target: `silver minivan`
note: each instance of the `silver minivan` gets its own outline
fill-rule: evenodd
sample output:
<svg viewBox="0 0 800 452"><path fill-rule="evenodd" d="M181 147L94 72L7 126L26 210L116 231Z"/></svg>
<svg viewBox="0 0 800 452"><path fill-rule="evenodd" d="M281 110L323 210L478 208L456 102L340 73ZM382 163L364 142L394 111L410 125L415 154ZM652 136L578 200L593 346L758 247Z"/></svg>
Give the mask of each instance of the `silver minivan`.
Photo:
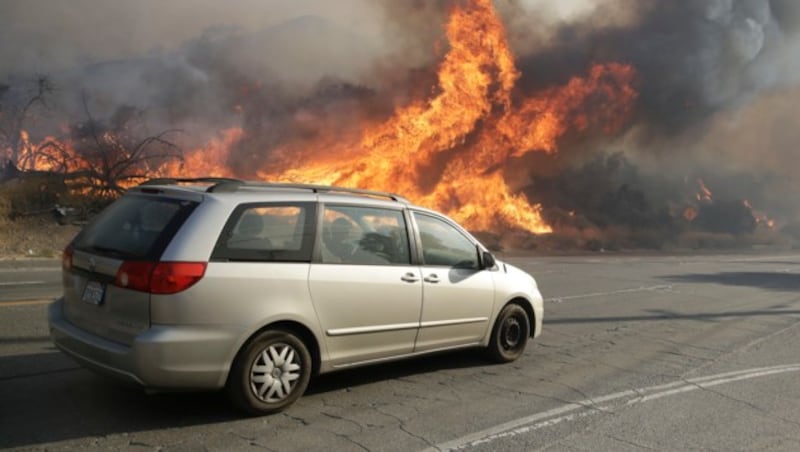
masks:
<svg viewBox="0 0 800 452"><path fill-rule="evenodd" d="M540 335L543 315L542 297L532 276L495 258L475 238L449 218L388 193L314 185L257 183L232 179L156 179L131 189L88 224L65 249L63 256L63 296L50 305L48 313L51 336L56 346L88 368L132 382L152 390L225 389L235 404L252 415L281 411L300 397L314 375L357 366L469 347L481 348L493 361L508 362L521 357L528 339Z"/></svg>

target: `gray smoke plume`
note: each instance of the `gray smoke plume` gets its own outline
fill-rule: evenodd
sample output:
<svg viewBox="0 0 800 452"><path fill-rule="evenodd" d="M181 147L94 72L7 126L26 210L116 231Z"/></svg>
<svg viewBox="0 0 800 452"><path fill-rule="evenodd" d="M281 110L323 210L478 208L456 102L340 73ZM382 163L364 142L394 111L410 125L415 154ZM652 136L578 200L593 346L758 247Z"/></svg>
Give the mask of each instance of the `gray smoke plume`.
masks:
<svg viewBox="0 0 800 452"><path fill-rule="evenodd" d="M632 64L640 75L640 99L637 121L646 124L649 132L669 136L706 125L703 121L721 109L738 108L765 91L796 84L800 77L800 37L796 33L800 24L800 3L784 0L683 0L679 1L637 0L605 1L588 16L576 22L564 24L553 30L546 43L520 59L519 65L524 75L523 85L532 90L567 79L593 62L612 60ZM603 13L607 10L628 10L633 18L621 25L608 26ZM524 25L516 20L518 39L525 40Z"/></svg>
<svg viewBox="0 0 800 452"><path fill-rule="evenodd" d="M593 9L569 22L547 21L533 13L515 15L510 35L517 48L523 49L518 62L523 75L519 85L522 92L533 93L545 87L561 84L576 74L585 73L594 62L616 61L632 65L637 70L639 98L627 131L609 141L565 143L560 155L547 165L561 168L546 175L534 170L528 196L546 203L547 195L537 195L561 184L559 204L566 210L574 210L576 199L590 200L600 197L593 207L583 206L602 222L616 221L608 218L608 211L644 211L640 226L663 217L661 209L697 192L697 179L703 179L720 203L739 203L745 199L777 220L779 227L800 221L800 203L795 195L800 188L795 175L800 169L797 151L800 138L793 123L800 110L800 3L790 0L600 0ZM603 162L607 150L622 151L639 177L622 179ZM641 193L645 202L623 202L622 210L608 203L608 199L627 199L632 190ZM616 224L630 225L632 215L617 214ZM585 183L588 171L596 183ZM573 179L576 174L585 179L578 184ZM714 215L726 210L711 210ZM705 224L718 224L704 219Z"/></svg>
<svg viewBox="0 0 800 452"><path fill-rule="evenodd" d="M144 110L153 130L183 128L189 146L202 144L211 134L229 125L243 126L244 134L228 165L242 173L269 163L271 151L284 143L314 136L317 121L345 129L357 126L357 117L387 117L397 105L428 97L435 82L436 63L447 48L442 29L451 8L468 0L336 0L232 0L188 0L120 2L77 0L58 2L0 0L0 96L36 74L47 74L59 89L55 105L72 121L84 120L83 99L96 118L111 118L121 108ZM701 177L721 202L736 203L745 198L784 225L800 221L800 206L795 195L800 189L798 149L800 134L794 124L800 102L800 3L795 0L607 0L550 2L546 0L499 1L494 2L503 18L522 75L516 89L517 100L586 73L592 64L613 61L632 65L637 73L638 100L627 127L615 136L566 137L556 156L534 155L524 162L509 162L509 169L531 199L542 203L551 221L571 221L571 211L592 227L658 228L675 229L673 207L694 194ZM42 121L40 135L51 133Z"/></svg>

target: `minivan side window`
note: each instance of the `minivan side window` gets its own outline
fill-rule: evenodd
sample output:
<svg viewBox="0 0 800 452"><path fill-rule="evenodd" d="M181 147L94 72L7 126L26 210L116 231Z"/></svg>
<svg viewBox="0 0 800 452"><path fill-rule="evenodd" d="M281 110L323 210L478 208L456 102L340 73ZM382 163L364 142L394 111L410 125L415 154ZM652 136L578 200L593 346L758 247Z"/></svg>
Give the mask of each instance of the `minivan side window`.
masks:
<svg viewBox="0 0 800 452"><path fill-rule="evenodd" d="M323 215L321 234L320 259L322 263L366 265L410 265L410 252L406 225L402 211L398 210L364 207L326 205Z"/></svg>
<svg viewBox="0 0 800 452"><path fill-rule="evenodd" d="M313 245L313 236L315 212L314 203L283 203L271 204L243 205L234 210L219 239L212 255L213 260L296 262L310 262Z"/></svg>
<svg viewBox="0 0 800 452"><path fill-rule="evenodd" d="M460 231L448 223L435 217L417 212L413 212L420 236L424 265L433 266L441 266L479 269L476 245Z"/></svg>

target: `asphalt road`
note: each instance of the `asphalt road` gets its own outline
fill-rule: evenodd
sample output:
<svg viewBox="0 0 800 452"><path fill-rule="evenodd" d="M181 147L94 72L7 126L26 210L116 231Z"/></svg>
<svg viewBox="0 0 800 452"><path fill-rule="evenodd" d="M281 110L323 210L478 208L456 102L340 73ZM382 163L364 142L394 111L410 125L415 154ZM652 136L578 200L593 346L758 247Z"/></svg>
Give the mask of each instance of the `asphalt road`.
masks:
<svg viewBox="0 0 800 452"><path fill-rule="evenodd" d="M0 260L0 306L4 302L26 300L40 300L50 298L59 293L61 285L61 263L57 260L50 260L33 259L29 260Z"/></svg>
<svg viewBox="0 0 800 452"><path fill-rule="evenodd" d="M246 419L230 408L221 394L194 393L147 395L137 389L117 385L78 367L50 345L44 319L46 305L35 301L0 302L0 448L219 450L413 450L459 448L474 450L765 450L800 450L800 255L751 254L715 256L652 256L530 257L509 259L535 275L546 298L544 333L515 364L489 365L475 352L462 352L326 375L313 383L308 393L284 414ZM0 268L1 281L27 279L29 272L12 275Z"/></svg>

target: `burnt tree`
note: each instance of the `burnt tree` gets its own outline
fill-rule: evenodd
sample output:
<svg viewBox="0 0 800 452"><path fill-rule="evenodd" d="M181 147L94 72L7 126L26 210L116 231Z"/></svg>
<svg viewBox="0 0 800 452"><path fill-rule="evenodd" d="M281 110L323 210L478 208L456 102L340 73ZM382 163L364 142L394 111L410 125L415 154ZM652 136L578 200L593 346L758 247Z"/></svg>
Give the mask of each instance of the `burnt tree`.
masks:
<svg viewBox="0 0 800 452"><path fill-rule="evenodd" d="M72 127L71 132L71 148L60 147L54 143L47 151L57 161L66 167L65 178L74 188L87 190L95 195L115 197L124 192L125 188L139 181L145 180L166 163L177 160L183 160L182 149L169 138L181 132L176 129L165 130L155 134L148 134L141 110L125 106L119 108L107 121L101 121L94 118L84 96L83 103L86 120Z"/></svg>
<svg viewBox="0 0 800 452"><path fill-rule="evenodd" d="M0 84L0 150L3 154L2 175L7 177L7 173L20 168L19 160L22 154L23 147L27 145L27 141L24 137L26 124L31 120L34 110L38 107L49 108L48 98L54 93L55 89L49 78L45 76L39 76L32 83L32 87L26 92L15 96L11 86Z"/></svg>

